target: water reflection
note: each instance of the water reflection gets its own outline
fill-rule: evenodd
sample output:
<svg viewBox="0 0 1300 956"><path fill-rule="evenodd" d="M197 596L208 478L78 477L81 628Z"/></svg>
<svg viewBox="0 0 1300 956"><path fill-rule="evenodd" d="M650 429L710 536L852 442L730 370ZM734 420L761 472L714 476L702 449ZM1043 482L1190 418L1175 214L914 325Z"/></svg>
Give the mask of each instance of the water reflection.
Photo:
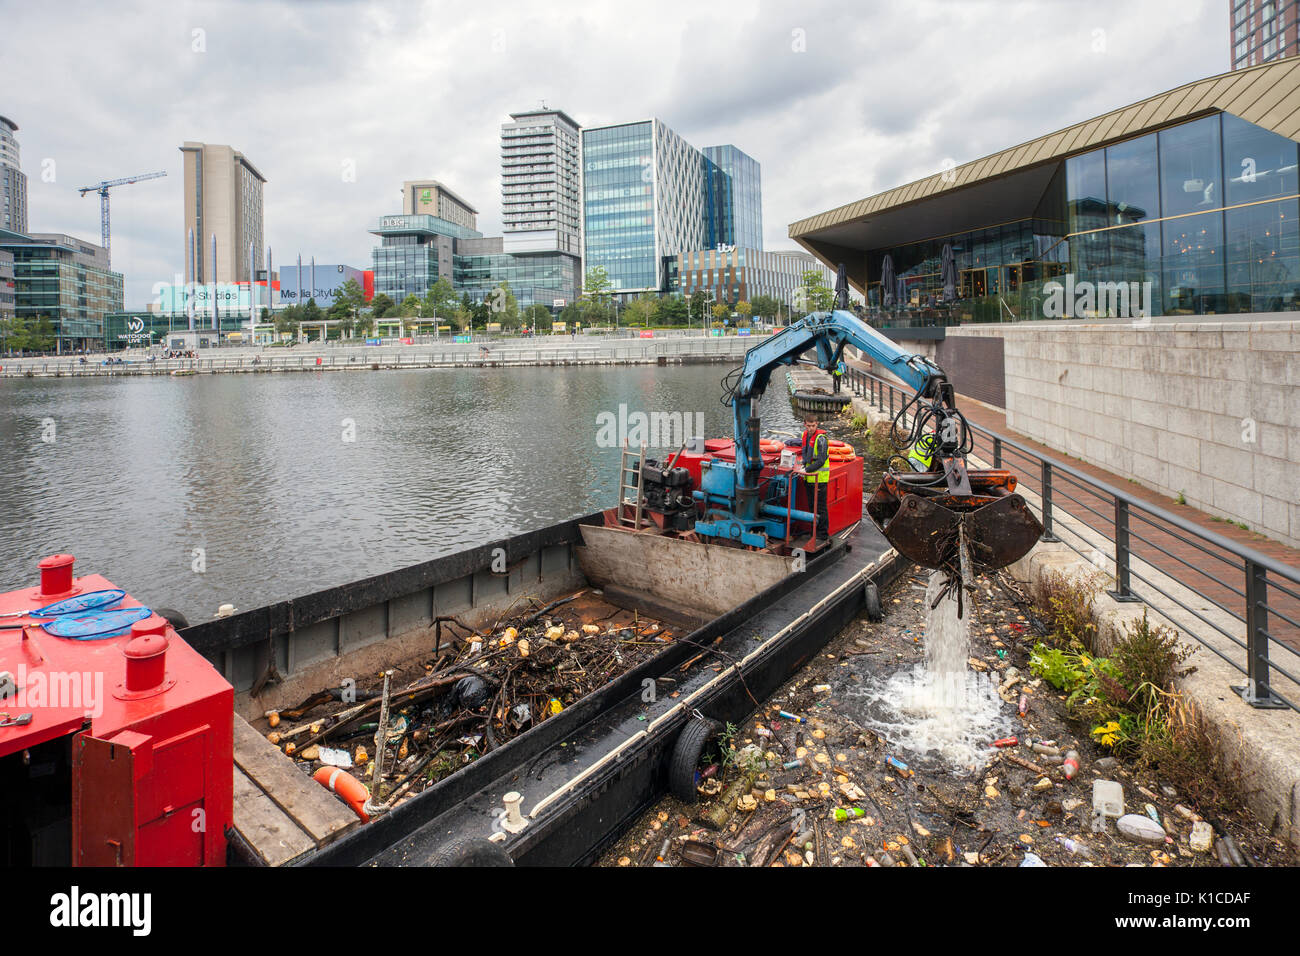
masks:
<svg viewBox="0 0 1300 956"><path fill-rule="evenodd" d="M226 602L247 608L404 566L609 506L616 496L619 449L596 447L596 416L625 404L630 411L702 414L708 435L731 435L731 412L719 403L722 366L329 373L4 382L6 412L0 423L0 591L34 584L38 557L61 551L78 556L78 574L100 572L144 601L180 608L197 622ZM798 431L784 389L775 382L761 405L764 427ZM54 421L54 442L42 441L43 420Z"/></svg>

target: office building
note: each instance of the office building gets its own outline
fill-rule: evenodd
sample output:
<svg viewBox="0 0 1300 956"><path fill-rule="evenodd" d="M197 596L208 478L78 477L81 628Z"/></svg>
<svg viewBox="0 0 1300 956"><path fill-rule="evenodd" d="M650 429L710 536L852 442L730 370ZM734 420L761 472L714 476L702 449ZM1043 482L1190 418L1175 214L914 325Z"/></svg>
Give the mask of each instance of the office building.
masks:
<svg viewBox="0 0 1300 956"><path fill-rule="evenodd" d="M807 252L799 250L765 252L761 250L721 246L712 249L695 250L672 257L668 264L668 293L684 295L704 295L708 301L734 305L741 301L751 302L759 296L770 296L786 306L803 311L799 290L803 287L805 272L815 271L823 285L833 289L836 276L826 265Z"/></svg>
<svg viewBox="0 0 1300 956"><path fill-rule="evenodd" d="M669 270L676 256L726 246L762 251L761 172L759 163L732 144L697 149L656 118L637 122L583 129L582 133L585 269L604 267L616 292L630 294L670 291Z"/></svg>
<svg viewBox="0 0 1300 956"><path fill-rule="evenodd" d="M708 190L705 155L656 118L643 121L582 129L582 150L584 170L584 269L604 268L615 291L623 294L656 293L667 288L667 258L709 245Z"/></svg>
<svg viewBox="0 0 1300 956"><path fill-rule="evenodd" d="M42 318L50 319L54 328L57 350L63 352L80 348L98 348L102 341L104 315L122 309L124 303L123 276L108 269L108 252L99 245L62 234L22 234L0 229L0 253L8 253L13 258L14 314L34 324Z"/></svg>
<svg viewBox="0 0 1300 956"><path fill-rule="evenodd" d="M756 160L732 145L704 147L703 152L706 159L706 181L708 190L709 230L709 245L713 247L719 244L753 250L762 250L763 244L761 197L761 166Z"/></svg>
<svg viewBox="0 0 1300 956"><path fill-rule="evenodd" d="M16 301L14 263L13 253L0 248L0 319L12 318L15 314Z"/></svg>
<svg viewBox="0 0 1300 956"><path fill-rule="evenodd" d="M21 168L19 145L15 135L19 127L5 116L0 116L0 203L0 228L17 233L26 233L28 228L27 197L27 179Z"/></svg>
<svg viewBox="0 0 1300 956"><path fill-rule="evenodd" d="M1300 50L1300 22L1300 0L1229 0L1230 20L1230 57L1234 70L1250 67L1297 54Z"/></svg>
<svg viewBox="0 0 1300 956"><path fill-rule="evenodd" d="M187 142L180 148L184 157L184 186L185 206L182 245L186 281L202 283L246 282L250 280L250 242L253 249L253 263L264 263L263 188L267 181L243 154L226 145ZM213 269L213 235L216 239L216 265Z"/></svg>
<svg viewBox="0 0 1300 956"><path fill-rule="evenodd" d="M380 237L380 245L371 250L375 295L385 294L399 304L410 295L423 298L439 277L445 276L452 282L454 246L457 240L483 238L476 229L427 214L384 215L370 232Z"/></svg>
<svg viewBox="0 0 1300 956"><path fill-rule="evenodd" d="M542 109L510 114L512 121L501 126L502 204L506 252L516 253L558 251L582 257L582 193L581 134L579 124L561 110Z"/></svg>
<svg viewBox="0 0 1300 956"><path fill-rule="evenodd" d="M790 224L789 235L830 267L845 263L850 283L875 306L908 305L942 296L945 247L950 248L957 281L953 317L965 321L1005 321L1073 317L1255 313L1300 310L1300 58L1288 58L1195 82L940 173ZM1062 313L1063 288L1080 292ZM880 281L892 271L894 288L882 288Z"/></svg>
<svg viewBox="0 0 1300 956"><path fill-rule="evenodd" d="M477 229L477 210L436 180L408 181L403 183L403 214L407 216L428 215L472 231Z"/></svg>
<svg viewBox="0 0 1300 956"><path fill-rule="evenodd" d="M341 293L343 287L349 280L354 281L364 292L366 284L365 271L343 264L311 264L305 261L300 269L296 264L279 266L278 305L304 304L314 298L320 308L328 308Z"/></svg>

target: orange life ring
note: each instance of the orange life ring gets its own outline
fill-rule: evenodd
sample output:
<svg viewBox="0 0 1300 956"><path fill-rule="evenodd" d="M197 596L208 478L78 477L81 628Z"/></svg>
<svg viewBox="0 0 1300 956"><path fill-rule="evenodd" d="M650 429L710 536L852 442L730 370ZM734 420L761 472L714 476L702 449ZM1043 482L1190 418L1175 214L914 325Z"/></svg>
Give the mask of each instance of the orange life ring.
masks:
<svg viewBox="0 0 1300 956"><path fill-rule="evenodd" d="M364 806L370 795L365 785L341 768L324 765L313 774L313 779L323 786L339 795L364 822L368 822L369 818Z"/></svg>
<svg viewBox="0 0 1300 956"><path fill-rule="evenodd" d="M831 460L847 461L856 457L856 453L852 447L844 442L836 440L831 440L828 445L828 455Z"/></svg>
<svg viewBox="0 0 1300 956"><path fill-rule="evenodd" d="M761 451L767 453L778 453L784 449L784 443L775 439L760 439L760 447Z"/></svg>

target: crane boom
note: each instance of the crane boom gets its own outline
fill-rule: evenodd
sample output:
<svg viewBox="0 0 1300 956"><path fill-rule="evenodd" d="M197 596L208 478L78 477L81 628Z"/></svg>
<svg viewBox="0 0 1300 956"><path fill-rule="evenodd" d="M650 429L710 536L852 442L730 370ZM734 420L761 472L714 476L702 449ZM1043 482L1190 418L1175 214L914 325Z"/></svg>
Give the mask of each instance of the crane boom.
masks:
<svg viewBox="0 0 1300 956"><path fill-rule="evenodd" d="M112 187L165 177L167 173L163 171L154 172L111 180L103 181L95 185L79 188L80 195L84 197L87 192L97 192L101 198L101 230L102 244L108 255L110 248L110 232L109 191Z"/></svg>

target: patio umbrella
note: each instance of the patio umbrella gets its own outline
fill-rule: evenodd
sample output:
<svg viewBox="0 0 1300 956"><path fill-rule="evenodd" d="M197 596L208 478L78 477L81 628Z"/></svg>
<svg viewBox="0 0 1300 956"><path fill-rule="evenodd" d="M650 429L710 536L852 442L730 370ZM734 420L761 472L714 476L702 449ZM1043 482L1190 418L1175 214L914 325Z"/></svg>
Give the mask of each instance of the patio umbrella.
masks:
<svg viewBox="0 0 1300 956"><path fill-rule="evenodd" d="M848 283L846 273L846 268L844 263L840 263L838 268L834 292L834 299L833 308L837 310L847 310L849 307L849 298Z"/></svg>
<svg viewBox="0 0 1300 956"><path fill-rule="evenodd" d="M944 301L952 302L956 299L957 276L955 258L951 244L945 243L942 251L941 278Z"/></svg>
<svg viewBox="0 0 1300 956"><path fill-rule="evenodd" d="M881 266L881 303L883 308L889 308L893 306L896 300L896 283L892 255L886 254L883 258Z"/></svg>

